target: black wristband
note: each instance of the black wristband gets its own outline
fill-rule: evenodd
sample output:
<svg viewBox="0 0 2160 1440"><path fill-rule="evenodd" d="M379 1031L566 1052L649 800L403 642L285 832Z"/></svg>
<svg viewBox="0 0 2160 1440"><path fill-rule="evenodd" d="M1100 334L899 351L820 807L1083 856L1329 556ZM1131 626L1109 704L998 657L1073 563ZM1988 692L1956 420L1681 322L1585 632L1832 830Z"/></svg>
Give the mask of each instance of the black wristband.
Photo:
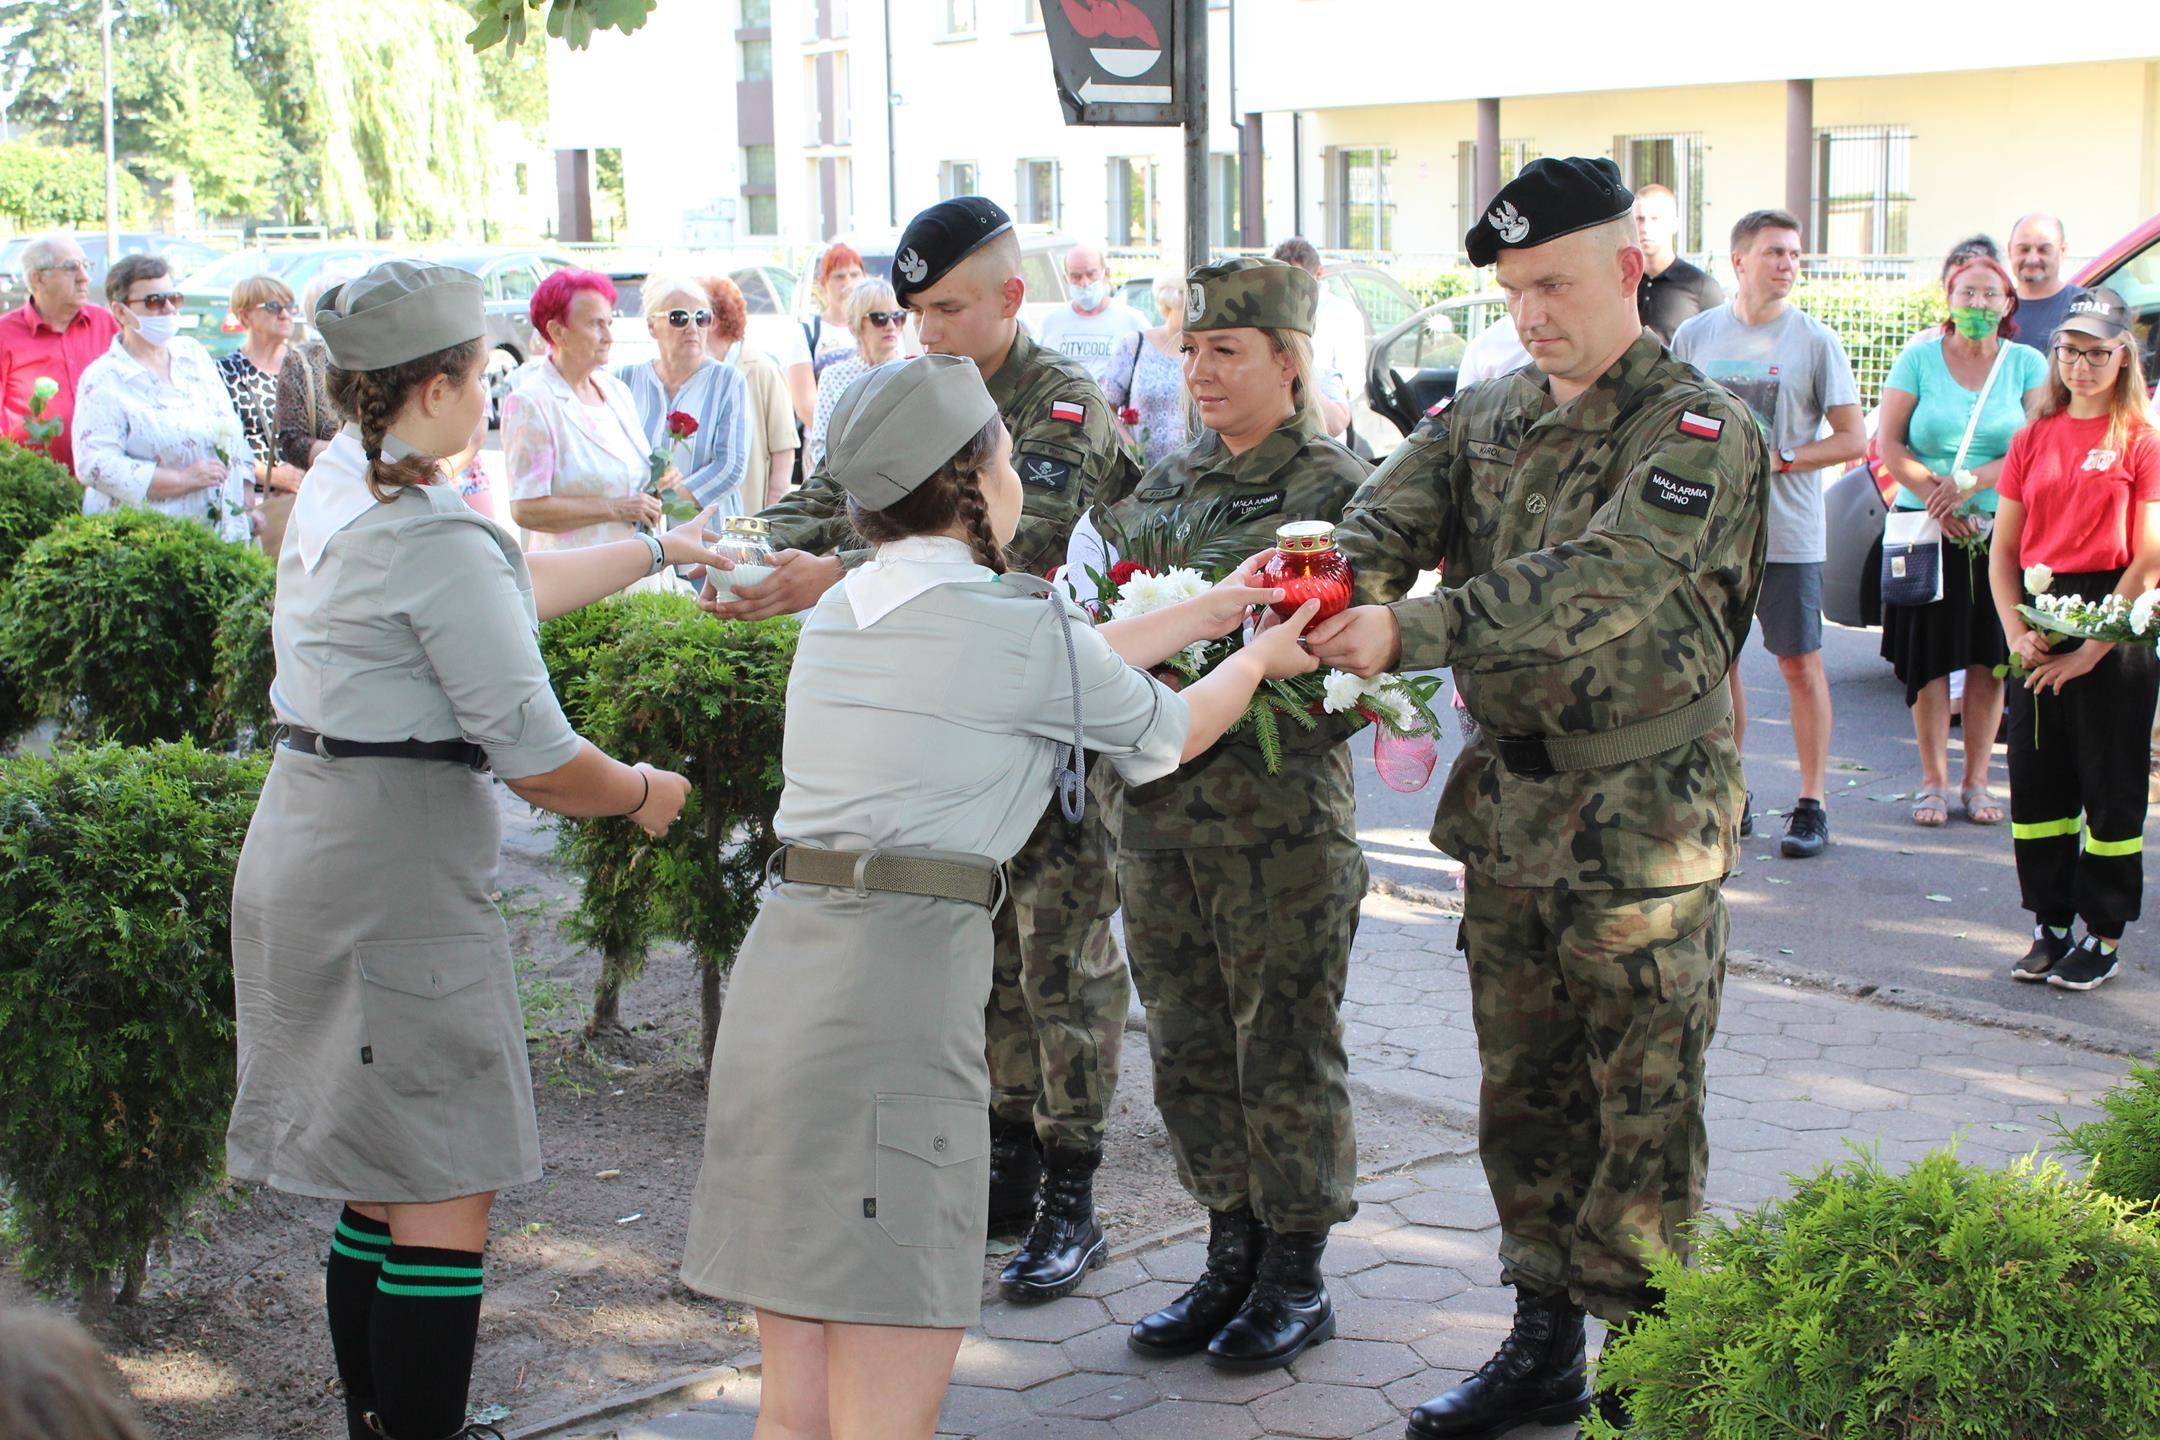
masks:
<svg viewBox="0 0 2160 1440"><path fill-rule="evenodd" d="M650 793L650 783L649 772L639 769L637 773L644 788L640 800L630 811L622 812L621 818L632 816L642 809L649 799Z"/></svg>

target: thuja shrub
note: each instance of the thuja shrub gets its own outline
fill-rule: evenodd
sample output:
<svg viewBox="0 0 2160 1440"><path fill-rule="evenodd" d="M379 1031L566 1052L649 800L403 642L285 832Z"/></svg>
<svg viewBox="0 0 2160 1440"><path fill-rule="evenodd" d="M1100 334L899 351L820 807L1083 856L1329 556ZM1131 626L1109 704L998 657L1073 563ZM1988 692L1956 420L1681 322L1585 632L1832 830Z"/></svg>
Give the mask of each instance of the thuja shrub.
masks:
<svg viewBox="0 0 2160 1440"><path fill-rule="evenodd" d="M81 508L81 491L64 470L39 452L0 440L0 582L4 582L24 549ZM4 743L35 720L34 707L21 688L12 667L0 666L0 743Z"/></svg>
<svg viewBox="0 0 2160 1440"><path fill-rule="evenodd" d="M261 757L233 758L183 742L140 749L110 745L0 761L0 1170L10 1187L29 1272L71 1281L92 1310L109 1300L114 1272L131 1298L146 1254L191 1197L218 1175L234 1080L230 905L235 865L267 766Z"/></svg>
<svg viewBox="0 0 2160 1440"><path fill-rule="evenodd" d="M1732 1223L1709 1217L1697 1222L1692 1267L1666 1256L1652 1265L1664 1303L1606 1342L1597 1380L1630 1396L1629 1440L1999 1440L2087 1440L2160 1435L2160 1230L2151 1211L2072 1180L2058 1165L2022 1161L2002 1172L1960 1164L1952 1153L1936 1153L1895 1174L1867 1154L1798 1182L1794 1193ZM1618 1433L1593 1418L1584 1434L1610 1440Z"/></svg>
<svg viewBox="0 0 2160 1440"><path fill-rule="evenodd" d="M69 519L27 547L0 592L0 663L14 672L41 713L59 715L69 736L137 745L189 737L208 742L225 736L215 701L214 639L221 618L239 596L270 581L272 563L253 547L223 542L201 525L154 512L123 510Z"/></svg>
<svg viewBox="0 0 2160 1440"><path fill-rule="evenodd" d="M235 597L219 618L213 645L213 706L220 734L250 739L256 748L268 747L276 729L269 693L275 670L272 628L275 579L266 579Z"/></svg>
<svg viewBox="0 0 2160 1440"><path fill-rule="evenodd" d="M2160 1062L2154 1065L2132 1064L2128 1082L2100 1097L2101 1117L2060 1132L2064 1148L2085 1158L2089 1185L2129 1201L2150 1204L2160 1201Z"/></svg>

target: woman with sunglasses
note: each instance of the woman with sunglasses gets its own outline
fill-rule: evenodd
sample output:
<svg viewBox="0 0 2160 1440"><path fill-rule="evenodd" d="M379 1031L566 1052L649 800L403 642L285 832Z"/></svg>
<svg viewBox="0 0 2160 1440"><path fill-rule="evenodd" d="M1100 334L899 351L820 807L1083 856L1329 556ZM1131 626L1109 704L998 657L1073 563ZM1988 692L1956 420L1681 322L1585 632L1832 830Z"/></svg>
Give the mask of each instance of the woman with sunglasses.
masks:
<svg viewBox="0 0 2160 1440"><path fill-rule="evenodd" d="M177 335L181 296L166 261L154 255L125 256L107 272L104 294L121 328L111 347L85 370L78 391L75 426L76 474L86 488L82 507L87 515L127 507L152 509L203 523L235 543L249 540L253 453L214 361L197 341Z"/></svg>
<svg viewBox="0 0 2160 1440"><path fill-rule="evenodd" d="M743 484L747 454L745 429L746 385L741 372L710 357L706 341L715 321L712 303L703 286L691 277L655 274L642 287L642 314L655 346L655 360L620 368L616 373L630 391L652 450L672 453L683 484L700 507L717 505L716 516L744 515ZM668 430L668 416L680 412L696 421L696 432L679 444Z"/></svg>
<svg viewBox="0 0 2160 1440"><path fill-rule="evenodd" d="M304 470L278 460L276 442L276 407L278 387L299 310L289 286L277 276L265 273L248 277L235 286L230 299L231 314L247 336L240 347L217 362L218 372L225 384L253 456L253 487L263 521L259 537L265 551L275 558Z"/></svg>
<svg viewBox="0 0 2160 1440"><path fill-rule="evenodd" d="M819 376L819 396L806 459L806 474L822 461L829 419L841 395L856 380L875 367L902 358L906 317L888 280L881 278L859 280L847 294L847 318L857 349L826 367Z"/></svg>
<svg viewBox="0 0 2160 1440"><path fill-rule="evenodd" d="M2152 648L2071 639L2032 628L2018 609L2038 593L2136 599L2160 581L2160 452L2128 309L2117 292L2101 287L2074 298L2052 338L2050 374L2032 409L2032 421L2010 444L1998 487L2000 499L1989 572L1993 601L2022 681L2012 686L2008 744L2012 833L2022 903L2035 919L2032 947L2012 970L2013 979L2076 991L2092 990L2116 973L2123 930L2140 915L2149 734L2160 689L2160 665ZM2080 920L2086 932L2073 942L2072 927Z"/></svg>

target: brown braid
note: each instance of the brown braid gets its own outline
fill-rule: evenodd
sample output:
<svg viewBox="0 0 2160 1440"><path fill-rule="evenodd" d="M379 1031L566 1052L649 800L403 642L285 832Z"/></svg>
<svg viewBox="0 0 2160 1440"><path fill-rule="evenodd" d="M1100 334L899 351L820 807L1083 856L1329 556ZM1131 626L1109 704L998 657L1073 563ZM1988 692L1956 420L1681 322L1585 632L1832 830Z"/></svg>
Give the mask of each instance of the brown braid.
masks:
<svg viewBox="0 0 2160 1440"><path fill-rule="evenodd" d="M330 399L359 428L365 455L369 461L368 487L379 501L388 502L402 487L432 485L442 480L442 457L415 454L394 462L383 459L382 450L390 425L414 393L440 375L462 384L468 381L481 358L482 343L477 339L384 369L371 371L350 371L328 366L325 382Z"/></svg>
<svg viewBox="0 0 2160 1440"><path fill-rule="evenodd" d="M856 533L868 544L875 545L911 536L948 531L957 522L964 526L977 561L1000 575L1007 570L1007 559L993 532L980 477L995 456L1003 431L1001 420L993 419L964 445L945 465L899 502L880 511L866 510L850 497L847 514Z"/></svg>

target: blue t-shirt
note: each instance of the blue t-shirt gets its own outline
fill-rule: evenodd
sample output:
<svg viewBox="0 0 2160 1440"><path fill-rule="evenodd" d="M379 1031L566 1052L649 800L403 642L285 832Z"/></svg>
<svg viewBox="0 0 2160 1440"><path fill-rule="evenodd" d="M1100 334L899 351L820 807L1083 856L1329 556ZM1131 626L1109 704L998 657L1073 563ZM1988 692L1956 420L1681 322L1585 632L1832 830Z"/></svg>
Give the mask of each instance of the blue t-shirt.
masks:
<svg viewBox="0 0 2160 1440"><path fill-rule="evenodd" d="M1906 434L1906 447L1934 475L1949 476L1979 394L1962 386L1951 374L1943 353L1944 337L1937 335L1913 343L1900 355L1885 383L1885 389L1898 389L1917 397ZM1966 453L1964 469L1977 469L2004 457L2016 432L2026 424L2024 397L2028 391L2046 381L2048 361L2042 352L2006 341L1996 377ZM1997 493L1991 488L1977 492L1973 508L1992 515L1997 507ZM1900 484L1896 502L1899 508L1924 508L1925 501Z"/></svg>

